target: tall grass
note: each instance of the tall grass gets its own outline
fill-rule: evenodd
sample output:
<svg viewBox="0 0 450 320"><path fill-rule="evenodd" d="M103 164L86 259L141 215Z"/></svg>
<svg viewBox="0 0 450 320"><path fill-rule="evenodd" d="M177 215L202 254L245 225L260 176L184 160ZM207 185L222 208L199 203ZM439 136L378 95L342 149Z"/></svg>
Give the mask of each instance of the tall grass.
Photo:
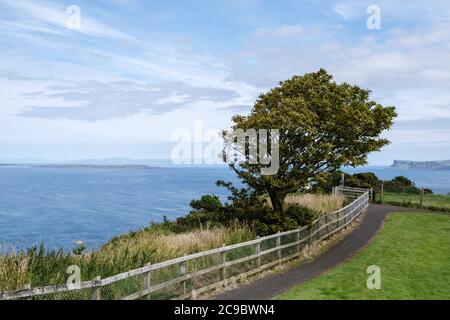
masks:
<svg viewBox="0 0 450 320"><path fill-rule="evenodd" d="M310 194L294 194L288 196L285 200L285 204L295 204L303 206L308 208L319 213L324 213L334 211L339 209L343 207L345 203L345 197L341 196L330 195Z"/></svg>
<svg viewBox="0 0 450 320"><path fill-rule="evenodd" d="M236 226L232 228L212 228L200 229L185 233L174 233L164 223L160 224L153 224L148 227L119 236L112 239L98 250L77 255L59 250L47 251L43 245L26 250L17 251L12 248L0 248L0 252L8 252L0 256L0 291L16 290L29 283L32 287L59 284L64 284L69 275L65 272L69 266L74 265L80 267L82 281L90 280L98 276L104 278L133 269L141 267L148 263L155 263L194 253L199 252L226 245L238 243L254 239L255 235L251 230L242 226ZM342 197L323 195L302 194L304 195L289 195L286 200L287 204L298 204L309 208L319 213L333 211L342 207L346 200Z"/></svg>
<svg viewBox="0 0 450 320"><path fill-rule="evenodd" d="M90 280L98 276L104 278L133 269L141 267L146 264L159 262L197 252L219 247L225 244L233 244L253 239L254 235L250 230L244 227L203 229L181 234L173 234L160 225L153 225L149 227L114 238L97 251L76 255L62 251L46 251L43 245L24 251L16 251L8 248L8 253L0 256L0 291L14 290L23 287L26 283L34 287L57 284L64 284L69 275L65 272L70 265L78 265L81 270L82 281Z"/></svg>

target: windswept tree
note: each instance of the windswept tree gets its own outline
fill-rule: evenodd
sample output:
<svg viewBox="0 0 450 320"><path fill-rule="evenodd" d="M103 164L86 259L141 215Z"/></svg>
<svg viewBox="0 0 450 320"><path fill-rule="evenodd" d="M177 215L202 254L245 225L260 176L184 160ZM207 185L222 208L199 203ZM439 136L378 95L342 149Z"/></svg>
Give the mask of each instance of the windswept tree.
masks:
<svg viewBox="0 0 450 320"><path fill-rule="evenodd" d="M268 92L260 95L248 116L237 115L232 118L234 132L258 132L262 129L279 130L278 142L280 155L271 152L269 143L268 157L277 156L279 163L278 171L272 175L260 174L268 165L255 162L243 148L235 148L241 153L240 158L248 159L246 163L228 163L240 179L258 194L265 194L269 196L274 210L283 221L285 211L284 200L289 193L305 190L311 183L324 174L336 171L343 166L359 166L367 163L367 157L370 152L378 151L390 142L386 139L380 138L380 134L391 127L396 116L395 106L385 107L370 99L370 91L347 83L337 84L323 68L317 72L295 77L283 82ZM247 138L247 143L254 144L260 137Z"/></svg>

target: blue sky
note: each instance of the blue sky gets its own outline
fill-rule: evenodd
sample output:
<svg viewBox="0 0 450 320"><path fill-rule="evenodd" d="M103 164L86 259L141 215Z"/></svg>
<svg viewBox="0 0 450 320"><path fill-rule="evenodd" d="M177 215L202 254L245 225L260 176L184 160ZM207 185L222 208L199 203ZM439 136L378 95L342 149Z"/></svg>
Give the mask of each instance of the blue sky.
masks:
<svg viewBox="0 0 450 320"><path fill-rule="evenodd" d="M63 160L112 157L149 158L168 158L172 147L171 136L175 130L184 129L192 131L195 123L201 121L205 129L227 129L233 114L247 112L258 95L291 76L324 68L334 75L337 82L346 81L372 90L374 99L383 104L397 106L399 116L393 129L385 135L393 142L381 152L370 156L370 164L388 164L394 159L433 160L450 158L450 3L441 1L299 1L226 0L156 1L117 0L79 1L0 0L0 161L24 158ZM368 5L377 5L381 11L381 29L371 30L366 27ZM67 27L69 5L77 5L81 11L80 29L73 30Z"/></svg>

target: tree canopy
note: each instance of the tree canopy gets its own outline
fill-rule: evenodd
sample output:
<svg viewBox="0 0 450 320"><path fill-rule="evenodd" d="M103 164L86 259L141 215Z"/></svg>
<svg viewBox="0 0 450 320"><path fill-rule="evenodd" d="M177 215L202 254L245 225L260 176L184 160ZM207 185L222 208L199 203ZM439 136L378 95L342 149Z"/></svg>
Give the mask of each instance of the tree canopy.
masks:
<svg viewBox="0 0 450 320"><path fill-rule="evenodd" d="M274 210L284 217L284 201L287 194L306 189L319 175L337 170L343 166L357 166L366 164L368 154L379 150L390 142L387 139L380 137L381 133L391 127L396 116L395 106L385 107L370 99L370 90L346 83L336 83L331 75L321 68L318 72L293 77L286 81L280 82L278 86L259 96L249 115L238 115L233 117L233 130L258 130L262 129L279 130L279 169L274 175L262 175L260 170L268 165L257 163L229 163L230 167L235 171L239 178L257 193L269 195Z"/></svg>

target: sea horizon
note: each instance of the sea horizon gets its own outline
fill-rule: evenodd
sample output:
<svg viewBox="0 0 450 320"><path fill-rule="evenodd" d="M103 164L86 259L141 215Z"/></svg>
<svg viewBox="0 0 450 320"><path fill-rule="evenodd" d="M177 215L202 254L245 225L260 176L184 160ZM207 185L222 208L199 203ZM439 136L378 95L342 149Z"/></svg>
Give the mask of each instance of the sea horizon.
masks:
<svg viewBox="0 0 450 320"><path fill-rule="evenodd" d="M150 169L134 168L124 168L120 170L108 168L74 168L70 169L41 167L0 167L0 199L0 243L13 246L19 249L27 248L43 241L48 248L70 250L76 241L84 241L90 249L96 249L115 236L147 226L151 222L161 222L164 216L172 220L189 213L189 202L205 194L217 194L223 202L227 200L228 191L215 185L218 179L239 183L234 173L225 166L174 166L172 167L154 167ZM358 168L344 168L347 173L373 172L381 179L391 179L399 175L403 175L414 181L418 187L432 188L435 193L446 194L450 191L450 171L432 170L410 170L394 169L387 166L367 166Z"/></svg>

